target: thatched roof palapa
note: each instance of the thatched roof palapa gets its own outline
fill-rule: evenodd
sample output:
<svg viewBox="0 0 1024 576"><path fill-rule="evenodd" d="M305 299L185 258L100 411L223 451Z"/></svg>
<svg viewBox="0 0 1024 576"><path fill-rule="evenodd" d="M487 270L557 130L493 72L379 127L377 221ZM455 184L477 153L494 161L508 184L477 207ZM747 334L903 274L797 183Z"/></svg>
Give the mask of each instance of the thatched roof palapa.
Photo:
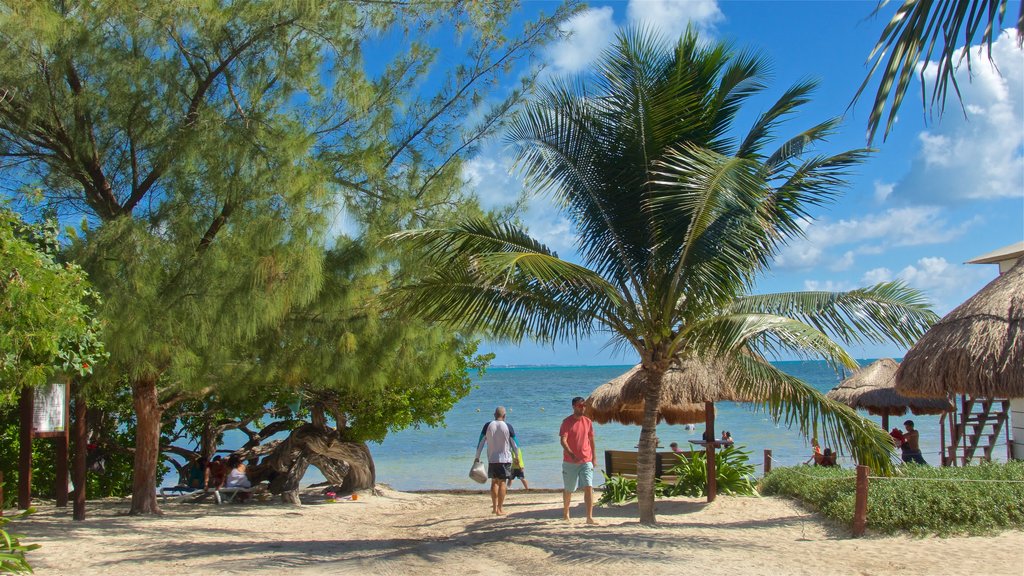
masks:
<svg viewBox="0 0 1024 576"><path fill-rule="evenodd" d="M740 396L731 384L724 365L718 362L689 359L673 365L664 374L658 412L658 421L674 425L705 422L705 401L748 401L752 400ZM649 374L638 365L626 373L598 387L586 401L586 414L601 425L612 421L628 424L641 425L643 420L644 394Z"/></svg>
<svg viewBox="0 0 1024 576"><path fill-rule="evenodd" d="M952 410L953 406L948 398L920 398L903 396L894 389L895 378L899 366L893 359L883 358L856 372L828 393L827 397L856 409L863 409L874 415L885 416L900 416L905 414L909 408L915 415L938 414Z"/></svg>
<svg viewBox="0 0 1024 576"><path fill-rule="evenodd" d="M896 375L896 391L909 396L937 396L964 394L986 397L1024 397L1024 257L1015 266L995 279L933 326L906 355Z"/></svg>

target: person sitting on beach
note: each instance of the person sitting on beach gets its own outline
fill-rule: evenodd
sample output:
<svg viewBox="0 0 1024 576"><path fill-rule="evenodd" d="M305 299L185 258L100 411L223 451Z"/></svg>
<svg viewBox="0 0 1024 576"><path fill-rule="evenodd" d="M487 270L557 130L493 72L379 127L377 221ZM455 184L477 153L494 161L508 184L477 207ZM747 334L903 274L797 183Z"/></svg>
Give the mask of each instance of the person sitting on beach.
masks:
<svg viewBox="0 0 1024 576"><path fill-rule="evenodd" d="M902 460L906 463L914 463L923 465L927 465L919 445L919 432L915 429L913 420L908 420L903 423L906 431L903 435L902 442L900 446L902 453Z"/></svg>
<svg viewBox="0 0 1024 576"><path fill-rule="evenodd" d="M724 431L720 440L720 443L730 445L734 443L732 436L730 431Z"/></svg>
<svg viewBox="0 0 1024 576"><path fill-rule="evenodd" d="M811 444L812 442L812 456L806 461L802 464L806 465L810 464L813 460L816 466L821 461L822 455L821 449L818 441L816 437L812 437Z"/></svg>
<svg viewBox="0 0 1024 576"><path fill-rule="evenodd" d="M204 491L213 488L215 489L220 487L224 484L228 471L221 456L217 455L211 461L205 468L203 485Z"/></svg>
<svg viewBox="0 0 1024 576"><path fill-rule="evenodd" d="M511 475L507 481L507 488L511 488L514 479L519 477L525 490L529 490L528 482L525 477L525 468L523 458L522 450L518 447L513 455L513 459L511 471Z"/></svg>
<svg viewBox="0 0 1024 576"><path fill-rule="evenodd" d="M820 457L815 460L815 465L826 467L837 466L837 453L833 452L831 448L826 447Z"/></svg>

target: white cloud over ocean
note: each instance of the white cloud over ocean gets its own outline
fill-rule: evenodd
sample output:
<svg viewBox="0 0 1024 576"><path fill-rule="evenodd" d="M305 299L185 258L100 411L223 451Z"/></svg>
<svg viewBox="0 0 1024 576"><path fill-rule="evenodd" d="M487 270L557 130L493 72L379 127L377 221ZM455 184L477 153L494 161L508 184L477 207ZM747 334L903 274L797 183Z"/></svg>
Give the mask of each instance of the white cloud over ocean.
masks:
<svg viewBox="0 0 1024 576"><path fill-rule="evenodd" d="M863 286L900 279L910 286L923 291L931 301L937 313L943 315L972 295L976 286L980 283L992 278L996 274L994 266L964 265L952 264L942 257L922 257L912 264L907 265L897 272L884 267L875 268L865 272L861 279Z"/></svg>

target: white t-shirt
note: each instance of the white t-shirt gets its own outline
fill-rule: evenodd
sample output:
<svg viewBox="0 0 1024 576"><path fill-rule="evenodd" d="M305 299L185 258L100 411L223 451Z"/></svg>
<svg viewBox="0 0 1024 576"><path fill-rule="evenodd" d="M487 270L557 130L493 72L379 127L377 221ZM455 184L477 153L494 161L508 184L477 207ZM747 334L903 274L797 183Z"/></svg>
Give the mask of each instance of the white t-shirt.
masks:
<svg viewBox="0 0 1024 576"><path fill-rule="evenodd" d="M511 425L499 420L494 420L484 425L478 443L476 458L479 459L485 442L488 449L488 463L512 463L512 447L515 443L515 432Z"/></svg>

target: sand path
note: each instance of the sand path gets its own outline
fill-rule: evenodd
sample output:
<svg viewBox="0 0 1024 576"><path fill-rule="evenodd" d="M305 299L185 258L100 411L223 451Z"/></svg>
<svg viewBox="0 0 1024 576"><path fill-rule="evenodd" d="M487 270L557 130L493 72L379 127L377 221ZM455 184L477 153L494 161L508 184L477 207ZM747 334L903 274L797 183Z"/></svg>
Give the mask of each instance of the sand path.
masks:
<svg viewBox="0 0 1024 576"><path fill-rule="evenodd" d="M697 500L658 501L659 527L639 526L634 505L597 509L598 526L586 526L580 517L569 523L562 522L560 493L512 491L506 504L508 517L489 516L489 497L482 493L402 493L385 489L350 503L315 503L299 507L270 504L223 505L199 504L167 504L163 518L119 516L128 506L122 502L91 503L86 522L72 522L67 513L44 505L38 514L14 526L28 541L44 545L29 557L39 575L72 575L311 574L443 575L544 574L563 575L591 573L620 576L692 573L708 575L893 574L995 574L1024 575L1024 532L1006 532L993 537L939 538L871 537L852 539L844 527L832 526L784 499L721 497L711 505ZM574 515L583 515L577 504Z"/></svg>

